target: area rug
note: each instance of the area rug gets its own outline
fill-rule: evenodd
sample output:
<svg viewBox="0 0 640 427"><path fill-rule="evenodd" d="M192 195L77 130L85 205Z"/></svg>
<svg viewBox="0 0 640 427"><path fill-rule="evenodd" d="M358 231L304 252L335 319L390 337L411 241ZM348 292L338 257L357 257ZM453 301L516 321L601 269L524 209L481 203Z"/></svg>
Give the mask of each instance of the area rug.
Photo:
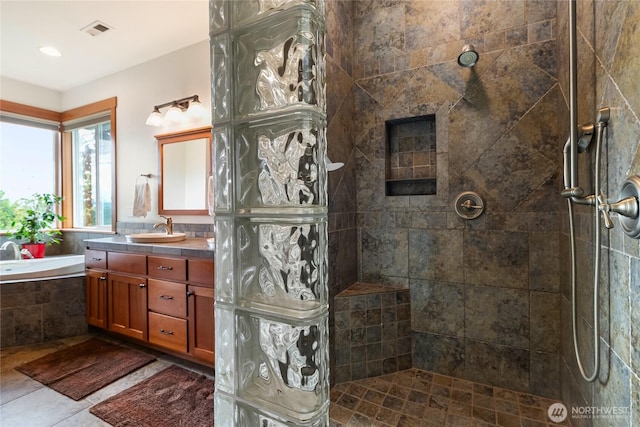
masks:
<svg viewBox="0 0 640 427"><path fill-rule="evenodd" d="M117 394L90 408L90 412L115 427L133 426L140 427L209 427L214 425L214 381L203 375L173 365L132 387Z"/></svg>
<svg viewBox="0 0 640 427"><path fill-rule="evenodd" d="M44 356L40 358L14 368L37 381L75 400L79 400L154 360L153 356L96 338L92 338L83 342Z"/></svg>

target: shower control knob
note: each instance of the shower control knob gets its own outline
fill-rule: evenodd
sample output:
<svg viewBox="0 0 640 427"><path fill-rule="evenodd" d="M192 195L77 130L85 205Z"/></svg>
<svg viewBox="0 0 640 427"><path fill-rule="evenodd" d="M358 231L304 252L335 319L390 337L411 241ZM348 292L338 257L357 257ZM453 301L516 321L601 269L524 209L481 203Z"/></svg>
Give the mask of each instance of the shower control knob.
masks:
<svg viewBox="0 0 640 427"><path fill-rule="evenodd" d="M603 213L603 218L605 226L608 229L612 229L614 226L612 221L611 221L609 213L610 209L610 205L604 201L604 198L602 194L599 194L597 200L598 198L598 210Z"/></svg>
<svg viewBox="0 0 640 427"><path fill-rule="evenodd" d="M477 193L470 191L459 193L454 202L454 208L457 215L466 220L471 220L480 216L484 211L484 203L481 197Z"/></svg>

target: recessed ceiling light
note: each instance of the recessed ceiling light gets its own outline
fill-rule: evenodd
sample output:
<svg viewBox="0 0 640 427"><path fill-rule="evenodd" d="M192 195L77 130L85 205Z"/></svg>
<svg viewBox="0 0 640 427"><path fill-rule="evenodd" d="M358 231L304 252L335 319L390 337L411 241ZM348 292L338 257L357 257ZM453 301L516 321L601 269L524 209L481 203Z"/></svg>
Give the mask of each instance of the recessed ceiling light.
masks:
<svg viewBox="0 0 640 427"><path fill-rule="evenodd" d="M44 46L39 49L41 53L45 54L46 55L54 57L58 57L62 56L61 52L59 51L55 48L51 46Z"/></svg>

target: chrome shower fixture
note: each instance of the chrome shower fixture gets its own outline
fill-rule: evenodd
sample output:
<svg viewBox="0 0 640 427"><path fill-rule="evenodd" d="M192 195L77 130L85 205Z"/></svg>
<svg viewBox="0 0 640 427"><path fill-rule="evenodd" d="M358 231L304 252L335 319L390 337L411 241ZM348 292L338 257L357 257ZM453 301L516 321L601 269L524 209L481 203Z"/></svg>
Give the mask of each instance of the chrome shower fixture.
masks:
<svg viewBox="0 0 640 427"><path fill-rule="evenodd" d="M582 153L586 151L590 144L593 134L595 126L591 123L587 123L589 124L580 125L578 131L579 131L578 136L578 153Z"/></svg>
<svg viewBox="0 0 640 427"><path fill-rule="evenodd" d="M474 67L479 59L479 55L475 48L471 43L464 45L460 54L457 59L458 64L463 67Z"/></svg>

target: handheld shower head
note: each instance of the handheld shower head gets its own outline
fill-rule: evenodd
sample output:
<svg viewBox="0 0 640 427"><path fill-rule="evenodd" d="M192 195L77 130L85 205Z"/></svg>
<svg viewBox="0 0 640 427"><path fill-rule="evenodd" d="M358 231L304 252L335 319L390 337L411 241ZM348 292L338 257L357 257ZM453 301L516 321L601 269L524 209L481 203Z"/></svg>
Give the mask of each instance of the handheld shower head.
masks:
<svg viewBox="0 0 640 427"><path fill-rule="evenodd" d="M458 57L457 61L460 66L465 67L472 67L476 64L479 59L479 55L475 48L473 44L467 44L463 46L462 51Z"/></svg>
<svg viewBox="0 0 640 427"><path fill-rule="evenodd" d="M579 125L578 128L578 153L582 153L586 151L590 145L594 130L594 126L591 122L587 124Z"/></svg>

